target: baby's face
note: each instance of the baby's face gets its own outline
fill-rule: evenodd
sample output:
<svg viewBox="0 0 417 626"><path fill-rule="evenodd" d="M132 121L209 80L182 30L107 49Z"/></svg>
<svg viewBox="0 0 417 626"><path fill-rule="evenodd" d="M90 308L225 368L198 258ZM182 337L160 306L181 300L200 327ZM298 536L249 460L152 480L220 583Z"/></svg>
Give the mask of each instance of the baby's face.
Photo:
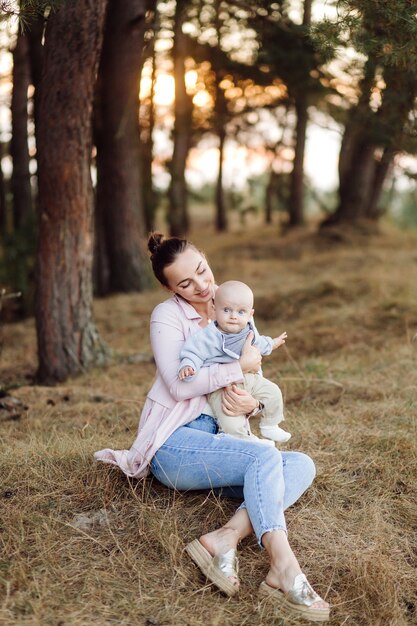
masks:
<svg viewBox="0 0 417 626"><path fill-rule="evenodd" d="M253 302L250 297L236 293L235 296L226 294L215 298L216 321L220 329L228 333L237 333L244 329L253 314L253 310L252 306Z"/></svg>

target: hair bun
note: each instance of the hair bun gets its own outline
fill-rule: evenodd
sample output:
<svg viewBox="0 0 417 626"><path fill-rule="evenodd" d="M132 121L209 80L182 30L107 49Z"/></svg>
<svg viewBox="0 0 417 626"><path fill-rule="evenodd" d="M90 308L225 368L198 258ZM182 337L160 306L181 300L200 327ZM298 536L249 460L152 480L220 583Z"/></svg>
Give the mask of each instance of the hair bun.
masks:
<svg viewBox="0 0 417 626"><path fill-rule="evenodd" d="M164 238L163 234L158 232L154 232L152 233L151 233L148 239L148 249L152 255L153 254L154 254L161 244Z"/></svg>

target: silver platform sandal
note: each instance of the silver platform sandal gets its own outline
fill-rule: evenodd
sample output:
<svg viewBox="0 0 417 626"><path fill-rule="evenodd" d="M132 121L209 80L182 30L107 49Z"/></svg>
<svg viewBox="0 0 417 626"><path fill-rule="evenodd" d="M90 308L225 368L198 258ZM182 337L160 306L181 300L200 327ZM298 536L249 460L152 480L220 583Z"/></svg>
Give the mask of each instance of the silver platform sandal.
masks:
<svg viewBox="0 0 417 626"><path fill-rule="evenodd" d="M210 582L214 584L224 593L228 596L234 596L239 590L239 586L232 583L230 577L238 578L238 560L236 550L232 549L226 553L219 555L213 557L204 547L199 540L196 539L187 545L184 549Z"/></svg>
<svg viewBox="0 0 417 626"><path fill-rule="evenodd" d="M260 584L259 591L259 597L268 599L273 602L276 607L283 613L297 617L301 617L308 621L317 622L321 622L328 621L330 616L330 607L313 607L318 602L323 600L313 589L309 583L305 575L302 573L295 577L292 589L285 593L278 589L270 587L265 581Z"/></svg>

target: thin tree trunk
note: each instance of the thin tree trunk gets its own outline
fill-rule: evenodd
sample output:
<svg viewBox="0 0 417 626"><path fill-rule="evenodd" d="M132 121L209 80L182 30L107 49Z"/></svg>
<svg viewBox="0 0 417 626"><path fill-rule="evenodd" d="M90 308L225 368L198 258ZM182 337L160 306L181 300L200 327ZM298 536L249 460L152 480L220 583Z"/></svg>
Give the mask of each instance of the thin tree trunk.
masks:
<svg viewBox="0 0 417 626"><path fill-rule="evenodd" d="M14 229L19 229L32 212L32 195L29 166L28 133L28 114L27 110L28 102L28 89L30 82L29 47L26 35L19 32L13 54L13 88L11 104L12 134L10 145L10 153L12 158L13 168L11 180L13 203Z"/></svg>
<svg viewBox="0 0 417 626"><path fill-rule="evenodd" d="M142 191L144 206L145 224L147 232L153 231L155 227L155 216L157 200L153 182L152 166L153 160L153 150L154 148L153 135L155 124L155 111L154 98L156 79L156 69L155 44L158 28L157 22L154 26L154 34L152 44L152 63L151 88L147 113L147 128L141 127L141 150L140 154L142 167Z"/></svg>
<svg viewBox="0 0 417 626"><path fill-rule="evenodd" d="M223 181L224 150L226 135L225 128L223 124L218 130L219 140L219 167L216 185L216 227L217 231L222 232L227 230L228 225L226 209L224 196Z"/></svg>
<svg viewBox="0 0 417 626"><path fill-rule="evenodd" d="M222 80L219 74L216 78L214 122L216 133L219 139L219 161L218 172L215 195L216 213L216 228L218 232L226 231L228 226L227 215L225 203L223 184L224 152L226 137L227 105L223 89L220 88L219 83ZM219 25L217 25L218 30L219 32Z"/></svg>
<svg viewBox="0 0 417 626"><path fill-rule="evenodd" d="M98 99L100 109L101 129L97 134L97 200L98 212L102 214L109 271L107 292L119 292L140 291L150 285L147 257L142 245L145 228L141 176L139 118L139 84L143 58L145 19L147 4L146 0L125 0L122 4L115 0L110 0L108 7L105 32L99 74L100 93Z"/></svg>
<svg viewBox="0 0 417 626"><path fill-rule="evenodd" d="M290 180L289 215L289 226L301 226L304 222L304 163L306 135L308 120L308 96L304 90L297 90L295 97L296 127L296 132L295 151L293 167ZM311 16L313 0L304 0L303 13L303 26L308 29L311 24Z"/></svg>
<svg viewBox="0 0 417 626"><path fill-rule="evenodd" d="M0 143L0 236L4 235L6 231L7 215L6 186L2 164L2 161L4 148L2 143Z"/></svg>
<svg viewBox="0 0 417 626"><path fill-rule="evenodd" d="M376 220L381 216L382 212L378 204L383 189L384 183L392 165L393 155L394 157L392 150L386 149L380 162L376 166L373 184L371 187L370 192L365 211L365 218Z"/></svg>
<svg viewBox="0 0 417 626"><path fill-rule="evenodd" d="M102 203L97 202L97 190L96 188L94 199L95 203L94 218L94 242L93 265L93 288L94 294L100 297L104 297L109 293L110 275L110 269L109 260L106 242L106 235Z"/></svg>
<svg viewBox="0 0 417 626"><path fill-rule="evenodd" d="M289 214L289 226L299 226L303 224L304 220L303 210L304 200L304 160L305 152L306 132L308 121L307 98L301 93L296 96L295 108L297 121L296 124L296 137L294 161L290 181Z"/></svg>
<svg viewBox="0 0 417 626"><path fill-rule="evenodd" d="M192 113L192 98L186 93L185 76L186 39L182 31L184 13L187 3L183 0L177 0L174 29L173 55L175 86L175 103L174 112L175 118L173 134L173 153L170 166L171 180L169 191L169 208L168 219L170 234L174 236L181 236L188 232L189 227L187 190L185 176L186 163L191 143Z"/></svg>
<svg viewBox="0 0 417 626"><path fill-rule="evenodd" d="M35 131L36 131L38 112L39 86L41 81L44 53L44 46L42 45L42 41L45 25L45 20L43 16L37 15L30 20L26 33L29 45L29 55L31 70L31 82L35 88L34 97L34 111Z"/></svg>
<svg viewBox="0 0 417 626"><path fill-rule="evenodd" d="M272 219L274 199L276 196L276 183L277 175L273 168L274 160L272 160L269 175L269 179L266 187L265 196L265 224L272 224Z"/></svg>
<svg viewBox="0 0 417 626"><path fill-rule="evenodd" d="M38 376L42 382L62 381L72 374L82 371L104 355L92 315L93 194L90 168L92 143L91 121L95 78L97 72L102 39L106 0L74 0L62 4L49 16L45 39L45 57L39 104L38 139L39 192L39 229L37 310L36 319L39 363Z"/></svg>

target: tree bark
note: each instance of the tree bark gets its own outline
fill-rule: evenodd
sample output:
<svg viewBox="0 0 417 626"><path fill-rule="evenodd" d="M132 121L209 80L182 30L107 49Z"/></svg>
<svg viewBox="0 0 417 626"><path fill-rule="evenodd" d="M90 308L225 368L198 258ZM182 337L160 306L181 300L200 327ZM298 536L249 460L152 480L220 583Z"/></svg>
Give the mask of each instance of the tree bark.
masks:
<svg viewBox="0 0 417 626"><path fill-rule="evenodd" d="M18 33L16 45L13 51L13 88L11 104L12 134L10 145L10 150L13 166L11 181L11 186L13 201L14 228L19 229L32 212L32 195L29 166L28 133L28 114L27 110L28 102L28 89L30 82L29 48L26 34Z"/></svg>
<svg viewBox="0 0 417 626"><path fill-rule="evenodd" d="M159 26L154 19L154 31L152 43L151 58L152 62L151 89L148 102L146 104L146 126L141 122L141 149L140 153L142 177L142 193L144 205L145 225L147 233L153 231L155 227L155 215L157 204L157 199L154 187L152 169L154 144L153 137L155 122L155 111L154 98L156 79L156 70L155 43ZM141 104L141 120L143 120L142 109Z"/></svg>
<svg viewBox="0 0 417 626"><path fill-rule="evenodd" d="M103 293L140 291L150 285L147 256L142 246L145 228L144 224L145 214L142 191L140 151L139 110L139 84L143 60L146 9L148 4L146 0L126 0L122 3L110 0L107 13L104 39L99 72L99 126L96 130L97 156L97 213L102 222L108 261L108 280Z"/></svg>
<svg viewBox="0 0 417 626"><path fill-rule="evenodd" d="M43 16L37 15L31 19L26 32L29 46L29 54L31 73L31 82L35 88L34 95L34 110L35 132L36 133L37 120L38 116L38 109L39 89L42 73L44 53L44 46L42 45L42 41L45 25L45 20Z"/></svg>
<svg viewBox="0 0 417 626"><path fill-rule="evenodd" d="M186 163L191 143L192 113L192 98L186 93L185 76L186 39L182 31L184 13L187 3L183 0L177 0L174 29L173 55L175 86L175 99L174 112L175 118L173 134L173 153L170 167L171 181L169 191L169 208L168 219L170 234L174 236L182 236L188 232L189 227L187 190L185 176Z"/></svg>
<svg viewBox="0 0 417 626"><path fill-rule="evenodd" d="M308 120L308 97L304 87L302 91L297 88L295 94L296 130L295 151L293 167L290 180L289 215L289 226L293 227L302 225L304 222L304 163L306 135ZM313 0L304 0L303 15L303 26L308 29L311 24L311 17Z"/></svg>
<svg viewBox="0 0 417 626"><path fill-rule="evenodd" d="M218 132L219 138L219 166L218 175L216 183L216 229L218 232L222 232L226 231L228 227L228 223L225 202L224 196L223 181L224 148L226 138L226 134L224 126L221 127Z"/></svg>
<svg viewBox="0 0 417 626"><path fill-rule="evenodd" d="M216 82L215 110L214 115L215 119L214 124L217 135L219 139L219 166L216 184L215 200L216 202L216 231L221 232L226 231L228 227L227 215L224 195L223 182L224 150L226 138L227 105L223 89L219 87L218 82L222 79L217 75Z"/></svg>
<svg viewBox="0 0 417 626"><path fill-rule="evenodd" d="M6 231L7 216L7 212L6 189L7 189L6 182L4 176L2 164L3 152L4 148L2 143L0 143L0 236L4 235Z"/></svg>
<svg viewBox="0 0 417 626"><path fill-rule="evenodd" d="M306 136L306 132L308 121L307 98L304 94L299 93L296 97L295 107L296 117L296 132L295 151L292 174L290 179L289 216L289 226L301 226L304 222L304 163Z"/></svg>
<svg viewBox="0 0 417 626"><path fill-rule="evenodd" d="M275 187L274 183L275 177L275 173L273 169L273 164L271 164L268 181L265 192L265 224L272 224L273 201L275 193Z"/></svg>
<svg viewBox="0 0 417 626"><path fill-rule="evenodd" d="M384 183L391 168L394 154L391 150L385 148L381 161L376 165L373 184L370 191L365 211L365 217L369 219L376 220L382 215L383 211L379 206L379 201L383 189Z"/></svg>
<svg viewBox="0 0 417 626"><path fill-rule="evenodd" d="M62 4L49 16L45 39L45 56L39 104L38 140L39 196L39 235L36 325L37 329L39 363L38 378L43 382L64 381L69 375L82 371L104 355L92 315L93 194L90 170L92 139L91 121L94 87L102 40L106 0L73 0Z"/></svg>
<svg viewBox="0 0 417 626"><path fill-rule="evenodd" d="M338 169L340 190L343 193L346 178L348 185L349 171L353 164L356 157L355 152L360 139L371 125L373 113L369 107L369 101L371 92L375 84L375 79L376 65L373 59L367 59L364 70L364 76L360 84L360 94L358 102L354 108L350 110L341 145L339 156Z"/></svg>
<svg viewBox="0 0 417 626"><path fill-rule="evenodd" d="M337 210L322 223L322 227L343 223L353 223L365 219L375 219L379 218L378 204L385 180L395 153L401 150L404 129L417 92L417 79L415 73L395 68L386 67L383 72L386 86L382 96L382 104L376 113L369 108L369 90L372 85L373 71L365 72L361 99L350 117L341 149L339 204ZM378 149L383 151L382 159L377 158ZM375 63L368 62L370 70L375 67Z"/></svg>

